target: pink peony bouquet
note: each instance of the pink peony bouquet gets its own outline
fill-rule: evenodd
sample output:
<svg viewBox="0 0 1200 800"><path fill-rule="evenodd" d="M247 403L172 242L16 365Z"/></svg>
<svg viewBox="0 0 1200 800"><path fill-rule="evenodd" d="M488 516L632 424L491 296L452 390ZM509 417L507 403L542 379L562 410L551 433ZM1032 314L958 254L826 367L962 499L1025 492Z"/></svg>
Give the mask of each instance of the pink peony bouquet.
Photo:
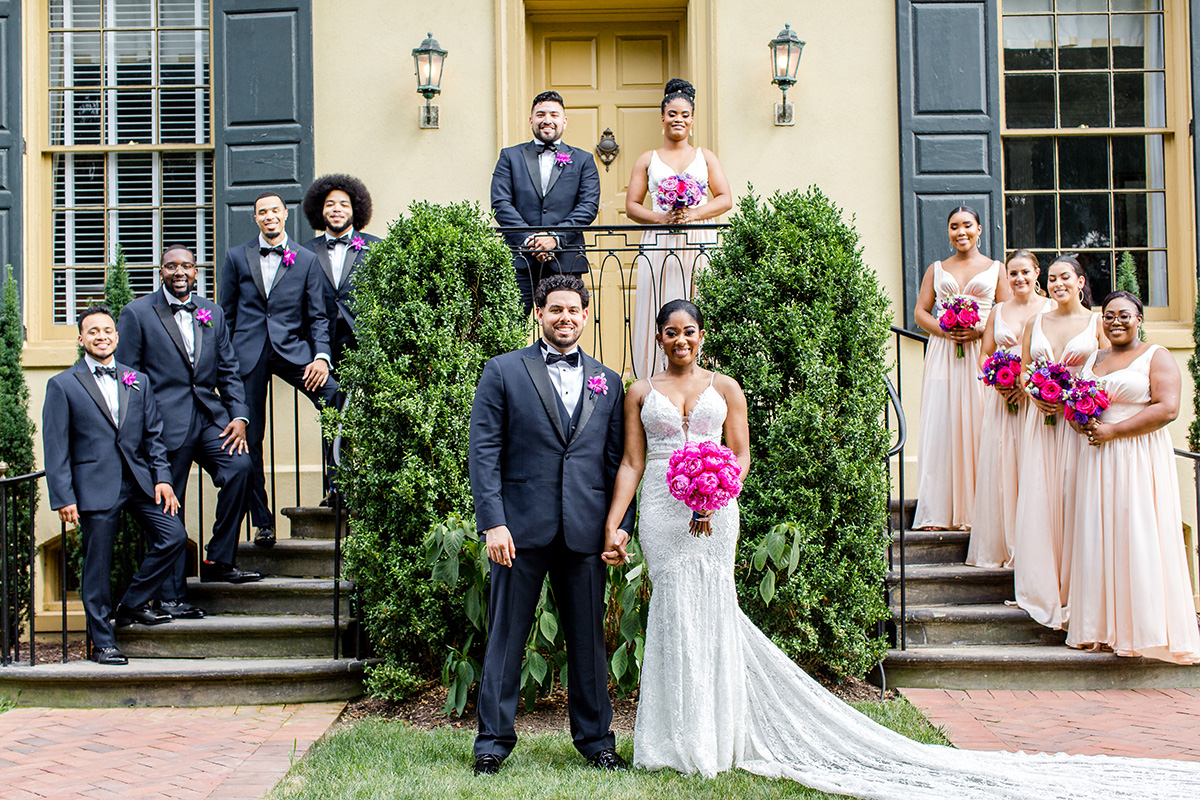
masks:
<svg viewBox="0 0 1200 800"><path fill-rule="evenodd" d="M689 529L694 536L711 535L711 527L708 516L701 517L699 512L712 512L722 508L739 495L742 488L741 475L736 456L729 448L712 442L689 442L670 456L666 478L670 493L694 512Z"/></svg>
<svg viewBox="0 0 1200 800"><path fill-rule="evenodd" d="M949 331L956 328L974 328L980 320L978 303L972 298L961 295L953 295L941 304L942 310L938 320L943 331ZM965 354L962 343L956 343L956 358L964 358Z"/></svg>
<svg viewBox="0 0 1200 800"><path fill-rule="evenodd" d="M1068 420L1073 421L1079 424L1084 424L1093 419L1098 419L1110 402L1106 392L1097 382L1076 377L1071 387L1065 394L1063 400Z"/></svg>
<svg viewBox="0 0 1200 800"><path fill-rule="evenodd" d="M655 200L658 207L669 210L692 207L698 205L705 195L708 184L687 173L683 174L669 177L660 182L655 194Z"/></svg>
<svg viewBox="0 0 1200 800"><path fill-rule="evenodd" d="M1020 373L1021 360L1019 356L1010 352L998 349L984 361L982 374L977 377L986 385L1000 389L1010 389L1017 385ZM1015 403L1007 402L1007 407L1010 413L1015 413L1018 409Z"/></svg>
<svg viewBox="0 0 1200 800"><path fill-rule="evenodd" d="M1050 361L1044 357L1036 360L1030 367L1031 372L1028 381L1028 391L1031 395L1049 403L1062 404L1073 383L1073 379L1066 366ZM1056 425L1056 415L1044 416L1044 424L1052 426Z"/></svg>

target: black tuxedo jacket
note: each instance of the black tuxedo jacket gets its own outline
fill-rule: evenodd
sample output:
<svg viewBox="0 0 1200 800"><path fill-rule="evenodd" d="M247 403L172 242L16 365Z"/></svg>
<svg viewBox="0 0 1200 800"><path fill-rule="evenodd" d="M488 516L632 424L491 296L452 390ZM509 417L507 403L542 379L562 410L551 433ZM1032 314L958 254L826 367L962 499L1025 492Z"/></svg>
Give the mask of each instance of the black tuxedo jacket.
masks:
<svg viewBox="0 0 1200 800"><path fill-rule="evenodd" d="M585 554L603 551L605 522L624 445L623 384L618 374L583 354L584 388L578 422L568 440L559 411L559 402L538 343L532 346L495 357L485 367L474 397L470 425L469 471L478 531L507 524L517 548L547 546L562 529L568 549ZM588 377L603 376L607 384L607 393L587 390ZM632 503L621 527L631 533L634 508Z"/></svg>
<svg viewBox="0 0 1200 800"><path fill-rule="evenodd" d="M494 171L491 186L491 203L497 223L502 226L551 227L557 225L587 226L595 220L599 206L600 184L595 160L590 152L559 143L559 152L570 154L571 164L552 167L548 190L542 194L536 144L527 143L502 149ZM576 273L588 271L588 264L581 251L584 243L583 235L579 232L563 233L558 239L562 251L558 255L562 271ZM527 268L526 258L521 255L524 241L530 233L506 234L507 243L514 249L516 268Z"/></svg>
<svg viewBox="0 0 1200 800"><path fill-rule="evenodd" d="M123 362L136 370L147 373L153 383L157 402L162 410L164 443L169 451L183 446L192 418L188 412L194 404L217 427L223 429L236 417L249 418L238 360L231 343L224 313L218 305L193 293L191 298L198 310L207 310L212 316L208 325L195 320L194 365L188 359L184 342L166 298L160 289L130 302L122 309L117 328L119 335L118 352Z"/></svg>
<svg viewBox="0 0 1200 800"><path fill-rule="evenodd" d="M51 508L55 510L74 503L84 512L109 510L118 504L122 483L121 461L145 494L153 499L155 483L171 483L167 452L162 437L162 424L150 381L146 374L138 372L136 386L130 387L118 380L119 424L114 424L99 388L85 361L81 359L76 365L52 377L48 383L43 411L44 462ZM114 360L119 379L131 368Z"/></svg>
<svg viewBox="0 0 1200 800"><path fill-rule="evenodd" d="M228 250L220 275L219 300L229 327L234 351L239 354L240 374L244 376L254 369L267 341L281 358L300 367L309 364L318 352L330 354L330 325L323 278L315 255L289 238L285 246L297 255L291 267L281 263L268 299L263 283L258 236L250 241Z"/></svg>
<svg viewBox="0 0 1200 800"><path fill-rule="evenodd" d="M352 288L352 277L369 246L379 241L381 238L356 230L354 236L361 237L367 246L360 250L348 249L347 255L350 262L344 267L340 283L335 283L329 248L324 233L304 243L304 247L313 252L317 259L326 282L328 316L332 325L340 319L344 320L351 331L355 331L355 316L349 304Z"/></svg>

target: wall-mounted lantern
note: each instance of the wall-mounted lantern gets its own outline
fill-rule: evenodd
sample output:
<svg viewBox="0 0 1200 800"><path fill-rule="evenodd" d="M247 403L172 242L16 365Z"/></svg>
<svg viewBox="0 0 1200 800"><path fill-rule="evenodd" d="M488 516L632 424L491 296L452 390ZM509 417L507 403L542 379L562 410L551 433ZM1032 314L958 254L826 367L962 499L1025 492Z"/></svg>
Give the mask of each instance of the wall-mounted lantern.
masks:
<svg viewBox="0 0 1200 800"><path fill-rule="evenodd" d="M439 128L439 107L430 105L431 100L440 93L440 84L442 79L444 59L448 51L441 48L430 32L420 46L411 50L415 62L417 81L417 92L426 98L426 104L420 111L420 128Z"/></svg>
<svg viewBox="0 0 1200 800"><path fill-rule="evenodd" d="M790 24L785 24L785 28L769 44L772 57L773 83L779 86L782 92L782 102L775 105L775 126L791 126L795 124L792 104L787 102L786 91L795 84L800 58L805 42L800 40L795 32L790 30Z"/></svg>

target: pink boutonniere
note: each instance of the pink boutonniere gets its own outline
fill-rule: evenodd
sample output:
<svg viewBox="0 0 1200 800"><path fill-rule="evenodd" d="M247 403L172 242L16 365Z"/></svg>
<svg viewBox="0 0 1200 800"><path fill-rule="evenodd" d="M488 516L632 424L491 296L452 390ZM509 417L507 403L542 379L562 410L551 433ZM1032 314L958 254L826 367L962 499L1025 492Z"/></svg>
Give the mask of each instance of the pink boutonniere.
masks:
<svg viewBox="0 0 1200 800"><path fill-rule="evenodd" d="M199 308L195 313L195 317L198 322L207 327L212 327L212 313L210 309Z"/></svg>
<svg viewBox="0 0 1200 800"><path fill-rule="evenodd" d="M587 385L593 396L597 393L607 396L608 386L604 375L599 375L588 378Z"/></svg>
<svg viewBox="0 0 1200 800"><path fill-rule="evenodd" d="M572 159L570 153L564 152L557 152L555 155L555 164L560 167L564 167L572 163Z"/></svg>
<svg viewBox="0 0 1200 800"><path fill-rule="evenodd" d="M366 243L364 239L359 236L355 236L350 243L350 247L356 251L361 251L364 247Z"/></svg>
<svg viewBox="0 0 1200 800"><path fill-rule="evenodd" d="M138 384L138 375L135 371L127 370L122 374L121 382L127 387L140 390L140 386Z"/></svg>
<svg viewBox="0 0 1200 800"><path fill-rule="evenodd" d="M295 264L296 256L296 252L286 249L283 254L281 260L282 264L289 267Z"/></svg>

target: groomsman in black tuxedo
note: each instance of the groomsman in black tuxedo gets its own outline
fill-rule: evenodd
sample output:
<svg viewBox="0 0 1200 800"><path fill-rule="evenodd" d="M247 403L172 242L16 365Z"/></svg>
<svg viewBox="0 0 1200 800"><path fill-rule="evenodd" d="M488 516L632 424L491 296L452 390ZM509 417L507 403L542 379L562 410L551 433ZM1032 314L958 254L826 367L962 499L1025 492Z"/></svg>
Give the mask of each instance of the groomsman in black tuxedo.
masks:
<svg viewBox="0 0 1200 800"><path fill-rule="evenodd" d="M562 96L554 91L545 91L533 99L530 119L533 141L503 149L494 171L491 186L491 203L497 223L505 227L586 226L595 220L599 206L600 184L594 159L589 151L567 145L560 140L568 124ZM534 289L544 277L554 273L583 273L589 270L582 232L556 234L549 230L505 234L514 255L514 267L525 313L532 309Z"/></svg>
<svg viewBox="0 0 1200 800"><path fill-rule="evenodd" d="M371 219L372 205L370 193L359 179L344 174L330 174L317 179L307 190L301 207L314 231L325 231L303 245L316 255L326 281L329 315L332 331L333 367L336 375L344 353L356 346L355 316L350 305L353 276L368 247L381 239L362 231Z"/></svg>
<svg viewBox="0 0 1200 800"><path fill-rule="evenodd" d="M93 649L88 657L101 664L120 665L128 661L116 645L111 615L118 626L136 623L152 625L171 621L171 616L151 609L148 602L156 595L186 543L187 534L177 514L179 504L173 491L161 420L149 377L113 359L119 337L107 305L94 305L79 316L79 341L85 353L83 360L48 381L43 412L44 461L50 504L63 522L81 527L83 566L81 593ZM147 537L147 553L115 611L111 604L111 572L113 551L122 509L137 518Z"/></svg>
<svg viewBox="0 0 1200 800"><path fill-rule="evenodd" d="M233 350L223 310L213 302L193 293L198 271L192 251L178 244L166 248L160 267L161 288L124 306L118 324L122 361L149 376L162 412L164 437L176 498L183 503L193 461L208 473L218 488L215 518L206 558L200 566L201 580L240 583L261 579L258 573L241 571L235 566L238 530L244 511L252 467L246 437L249 416L237 358ZM159 597L159 608L174 618L201 618L204 611L186 602L185 556L180 554L171 579L165 582Z"/></svg>
<svg viewBox="0 0 1200 800"><path fill-rule="evenodd" d="M254 203L254 218L261 234L248 242L228 250L219 278L219 297L238 358L251 420L246 432L253 464L250 494L250 515L256 528L255 545L268 548L275 546L274 515L266 494L263 455L266 415L267 389L272 375L277 375L302 391L316 406L340 404L339 386L331 374L330 328L324 281L316 255L289 239L285 229L288 211L277 193L265 192ZM326 463L332 469L332 453L325 443Z"/></svg>

